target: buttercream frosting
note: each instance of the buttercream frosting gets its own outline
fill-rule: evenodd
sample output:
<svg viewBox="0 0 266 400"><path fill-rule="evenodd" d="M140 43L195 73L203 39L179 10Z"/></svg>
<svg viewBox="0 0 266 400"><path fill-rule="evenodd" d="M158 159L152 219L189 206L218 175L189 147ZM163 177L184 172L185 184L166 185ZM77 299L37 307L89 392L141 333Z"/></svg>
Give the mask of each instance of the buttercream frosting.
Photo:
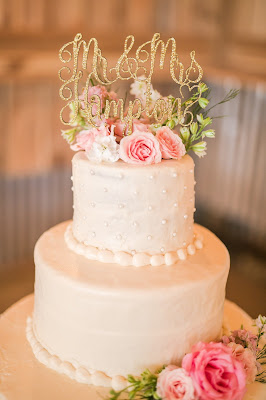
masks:
<svg viewBox="0 0 266 400"><path fill-rule="evenodd" d="M196 226L196 230L204 237L204 248L184 260L179 259L174 265L166 266L135 268L126 268L117 264L102 263L96 260L90 260L69 250L63 236L69 221L57 226L46 232L38 241L35 250L36 277L35 286L35 301L33 319L34 332L39 342L49 353L70 364L89 371L100 371L108 377L112 378L129 374L139 375L145 368L155 369L163 364L178 363L193 344L200 340L207 341L213 340L220 336L222 323L225 288L229 267L229 256L225 247L213 234L203 227Z"/></svg>
<svg viewBox="0 0 266 400"><path fill-rule="evenodd" d="M67 246L73 251L91 260L97 260L106 263L116 263L125 266L131 266L140 267L148 265L157 266L164 265L173 265L179 260L185 260L188 255L194 255L197 249L202 249L203 245L203 236L196 231L194 234L193 243L189 244L186 248L177 249L177 251L167 252L167 253L151 255L144 252L132 254L127 252L117 251L114 252L109 250L101 249L78 242L75 238L72 231L72 222L67 227L64 235Z"/></svg>
<svg viewBox="0 0 266 400"><path fill-rule="evenodd" d="M88 160L84 152L79 152L72 159L73 173L73 194L74 200L73 233L76 240L88 246L114 252L139 253L146 253L152 255L163 254L174 251L187 246L193 242L194 185L194 162L190 156L186 155L180 160L163 160L160 164L144 165L134 165L125 163L121 160L114 163L94 163Z"/></svg>

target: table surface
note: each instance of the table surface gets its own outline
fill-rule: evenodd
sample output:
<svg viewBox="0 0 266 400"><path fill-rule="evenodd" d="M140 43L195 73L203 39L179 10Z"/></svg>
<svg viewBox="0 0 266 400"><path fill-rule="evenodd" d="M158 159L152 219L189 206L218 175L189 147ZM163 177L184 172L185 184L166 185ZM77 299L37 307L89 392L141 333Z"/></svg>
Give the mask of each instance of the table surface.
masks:
<svg viewBox="0 0 266 400"><path fill-rule="evenodd" d="M0 400L71 400L75 399L80 400L100 400L108 398L109 389L96 387L79 383L46 367L35 359L30 346L25 335L25 329L26 319L32 312L34 299L34 295L29 295L13 305L0 317ZM225 306L225 320L231 329L238 329L242 324L249 329L252 327L252 320L246 313L233 303L226 301ZM244 400L266 400L266 385L255 383L249 386Z"/></svg>

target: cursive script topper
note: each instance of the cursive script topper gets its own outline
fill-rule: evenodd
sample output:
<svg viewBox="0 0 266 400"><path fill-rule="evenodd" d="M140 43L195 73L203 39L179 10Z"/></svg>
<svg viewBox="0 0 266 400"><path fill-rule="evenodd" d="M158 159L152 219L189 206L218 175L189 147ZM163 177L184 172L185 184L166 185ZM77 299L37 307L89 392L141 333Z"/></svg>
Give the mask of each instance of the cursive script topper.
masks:
<svg viewBox="0 0 266 400"><path fill-rule="evenodd" d="M112 117L119 118L123 122L128 134L132 134L132 121L142 116L152 119L158 123L162 123L166 118L171 119L174 111L178 122L182 126L190 126L193 121L193 115L190 109L198 101L200 96L194 101L181 103L184 96L182 89L186 88L190 91L196 88L200 91L200 86L203 70L196 60L194 50L190 54L191 63L189 67L185 69L176 51L176 42L174 38L169 38L166 43L160 39L160 33L154 33L152 40L146 42L138 47L133 55L130 53L133 47L135 39L132 35L127 36L124 43L124 50L113 68L108 67L108 61L103 55L96 39L92 38L86 43L83 39L79 32L72 41L65 44L59 51L59 58L65 65L59 71L59 78L63 83L60 89L60 97L68 103L61 109L60 116L61 122L65 125L74 125L80 108L84 111L88 124L94 127L98 126L101 115L102 107L100 97L96 94L88 98L89 87L96 81L99 85L109 86L120 80L125 81L133 80L146 84L145 101L138 98L129 101L125 110L125 101L120 98L116 100L106 99L104 114L105 119ZM166 63L164 59L169 51L169 69L171 78L179 87L179 97L170 96L158 98L153 105L151 97L152 78L156 62L159 62L159 68L163 69ZM66 121L63 116L64 110L70 106L73 111L70 120ZM86 72L86 82L82 89L84 93L81 100L79 83L84 77ZM92 57L91 71L88 71L88 58Z"/></svg>

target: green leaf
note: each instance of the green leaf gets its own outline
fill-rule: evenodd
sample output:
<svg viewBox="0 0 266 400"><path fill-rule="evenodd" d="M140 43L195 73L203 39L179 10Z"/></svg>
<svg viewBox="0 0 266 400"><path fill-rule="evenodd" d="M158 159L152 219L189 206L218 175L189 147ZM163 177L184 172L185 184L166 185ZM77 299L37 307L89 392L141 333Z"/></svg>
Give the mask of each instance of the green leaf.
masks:
<svg viewBox="0 0 266 400"><path fill-rule="evenodd" d="M210 117L206 117L208 118L205 118L202 124L202 127L205 128L206 126L211 124L212 123L212 119Z"/></svg>
<svg viewBox="0 0 266 400"><path fill-rule="evenodd" d="M202 109L206 108L209 103L209 100L206 98L203 97L199 98L198 102L201 108L204 108Z"/></svg>
<svg viewBox="0 0 266 400"><path fill-rule="evenodd" d="M175 129L174 128L176 125L174 120L173 119L168 121L167 121L166 125L171 129Z"/></svg>
<svg viewBox="0 0 266 400"><path fill-rule="evenodd" d="M214 138L215 136L215 131L212 129L208 130L207 130L203 132L204 136L208 137L209 138Z"/></svg>
<svg viewBox="0 0 266 400"><path fill-rule="evenodd" d="M61 133L63 137L69 144L73 144L74 143L76 134L78 129L76 128L71 128L73 129L66 130L62 130Z"/></svg>
<svg viewBox="0 0 266 400"><path fill-rule="evenodd" d="M180 130L180 134L182 138L185 143L188 141L190 134L188 127L182 127Z"/></svg>
<svg viewBox="0 0 266 400"><path fill-rule="evenodd" d="M206 142L202 141L200 142L199 142L195 144L191 147L191 150L193 150L195 154L201 158L202 157L205 155L206 155L206 150L207 146Z"/></svg>
<svg viewBox="0 0 266 400"><path fill-rule="evenodd" d="M191 130L192 135L196 135L196 134L198 130L198 124L197 122L193 122L190 127L190 132Z"/></svg>
<svg viewBox="0 0 266 400"><path fill-rule="evenodd" d="M196 117L199 123L202 124L203 124L204 120L203 115L201 114L197 114Z"/></svg>
<svg viewBox="0 0 266 400"><path fill-rule="evenodd" d="M208 86L203 82L200 82L198 87L198 91L201 93L206 92L208 90Z"/></svg>

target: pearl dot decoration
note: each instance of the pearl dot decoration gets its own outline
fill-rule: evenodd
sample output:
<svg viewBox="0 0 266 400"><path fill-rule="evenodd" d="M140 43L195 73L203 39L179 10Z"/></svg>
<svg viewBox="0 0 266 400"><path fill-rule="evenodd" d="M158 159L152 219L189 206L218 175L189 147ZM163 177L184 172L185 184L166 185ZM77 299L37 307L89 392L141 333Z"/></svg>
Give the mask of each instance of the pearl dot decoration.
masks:
<svg viewBox="0 0 266 400"><path fill-rule="evenodd" d="M72 232L72 224L70 224L65 231L65 241L69 249L89 259L96 260L106 263L117 263L124 266L131 265L135 267L141 267L145 265L159 266L162 265L173 265L180 260L184 260L189 256L194 255L196 251L198 251L203 248L203 236L196 231L192 243L187 244L183 243L184 247L177 249L176 251L166 252L164 247L160 247L160 253L153 255L146 253L137 253L134 249L130 252L121 252L123 251L113 252L107 249L100 249L91 245L88 241L81 243L76 240ZM122 240L122 235L117 233L116 238L118 240ZM147 239L151 241L152 236L148 234ZM176 238L176 231L171 234ZM95 232L92 232L92 237L96 236Z"/></svg>
<svg viewBox="0 0 266 400"><path fill-rule="evenodd" d="M70 180L73 181L73 176L72 177L71 175Z"/></svg>
<svg viewBox="0 0 266 400"><path fill-rule="evenodd" d="M151 174L149 178L152 180L154 179L154 176L152 175Z"/></svg>
<svg viewBox="0 0 266 400"><path fill-rule="evenodd" d="M167 191L165 190L167 189L163 189L162 192L164 194L166 194Z"/></svg>
<svg viewBox="0 0 266 400"><path fill-rule="evenodd" d="M135 190L133 193L134 195L138 195L138 191Z"/></svg>
<svg viewBox="0 0 266 400"><path fill-rule="evenodd" d="M120 203L118 206L119 210L120 209L124 208L124 204Z"/></svg>
<svg viewBox="0 0 266 400"><path fill-rule="evenodd" d="M134 228L135 227L139 226L138 225L138 224L135 220L133 223Z"/></svg>
<svg viewBox="0 0 266 400"><path fill-rule="evenodd" d="M109 225L107 221L105 221L104 224L105 227L108 227Z"/></svg>
<svg viewBox="0 0 266 400"><path fill-rule="evenodd" d="M189 172L192 173L193 173L193 169L190 169Z"/></svg>
<svg viewBox="0 0 266 400"><path fill-rule="evenodd" d="M177 173L174 172L172 175L173 178L176 178L177 177Z"/></svg>
<svg viewBox="0 0 266 400"><path fill-rule="evenodd" d="M96 233L94 232L92 232L92 237L95 237L96 235Z"/></svg>
<svg viewBox="0 0 266 400"><path fill-rule="evenodd" d="M93 207L95 207L95 203L93 202L90 203L91 207L95 208Z"/></svg>
<svg viewBox="0 0 266 400"><path fill-rule="evenodd" d="M90 174L93 175L95 175L95 171L94 170L90 170Z"/></svg>
<svg viewBox="0 0 266 400"><path fill-rule="evenodd" d="M71 190L74 191L74 187L72 185Z"/></svg>
<svg viewBox="0 0 266 400"><path fill-rule="evenodd" d="M186 213L184 216L185 221L188 217L188 215Z"/></svg>
<svg viewBox="0 0 266 400"><path fill-rule="evenodd" d="M152 210L152 206L150 204L148 207L149 212L150 211Z"/></svg>
<svg viewBox="0 0 266 400"><path fill-rule="evenodd" d="M161 221L163 225L165 225L167 221L164 219Z"/></svg>
<svg viewBox="0 0 266 400"><path fill-rule="evenodd" d="M178 207L178 203L174 203L174 207Z"/></svg>

